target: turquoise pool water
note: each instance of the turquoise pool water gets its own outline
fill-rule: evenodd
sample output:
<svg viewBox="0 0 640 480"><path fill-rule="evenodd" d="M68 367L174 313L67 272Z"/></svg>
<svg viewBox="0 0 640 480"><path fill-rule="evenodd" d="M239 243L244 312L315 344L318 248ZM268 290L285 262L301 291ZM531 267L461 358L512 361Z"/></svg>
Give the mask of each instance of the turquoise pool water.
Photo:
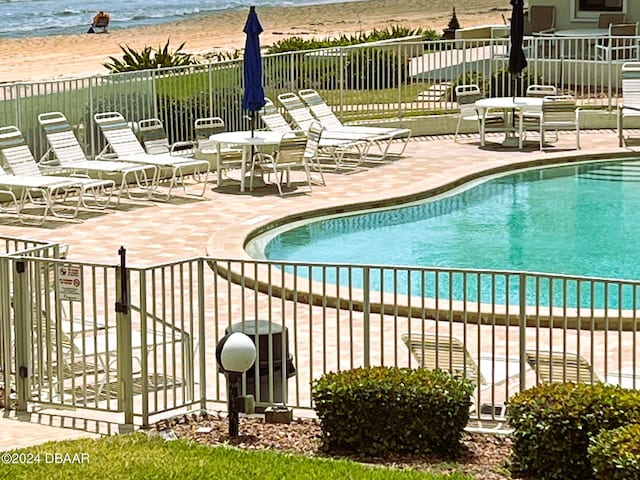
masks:
<svg viewBox="0 0 640 480"><path fill-rule="evenodd" d="M321 220L282 232L267 243L264 252L267 259L311 262L350 263L523 271L639 280L638 241L640 237L640 161L594 163L530 170L491 179L444 198L395 209ZM429 292L429 279L418 279L419 286L407 286L408 277L376 287L410 290L414 294L424 288ZM462 293L450 293L459 299ZM478 290L477 284L467 288ZM480 284L491 281L479 279Z"/></svg>

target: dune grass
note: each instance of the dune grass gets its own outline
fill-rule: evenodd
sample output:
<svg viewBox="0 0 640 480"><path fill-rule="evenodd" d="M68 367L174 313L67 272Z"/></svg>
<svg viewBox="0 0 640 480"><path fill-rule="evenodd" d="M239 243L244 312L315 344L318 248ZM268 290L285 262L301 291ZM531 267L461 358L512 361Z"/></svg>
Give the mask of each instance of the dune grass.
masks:
<svg viewBox="0 0 640 480"><path fill-rule="evenodd" d="M22 479L40 478L50 480L61 479L70 480L79 479L88 480L109 478L113 480L148 479L168 478L175 479L249 479L272 480L292 479L319 480L395 480L472 480L471 476L460 474L433 474L411 470L397 470L374 466L369 466L350 461L319 458L265 451L250 452L225 446L213 447L197 444L183 440L166 441L159 437L149 437L140 433L128 435L58 442L49 442L42 445L8 452L1 452L3 464L0 468L1 478Z"/></svg>

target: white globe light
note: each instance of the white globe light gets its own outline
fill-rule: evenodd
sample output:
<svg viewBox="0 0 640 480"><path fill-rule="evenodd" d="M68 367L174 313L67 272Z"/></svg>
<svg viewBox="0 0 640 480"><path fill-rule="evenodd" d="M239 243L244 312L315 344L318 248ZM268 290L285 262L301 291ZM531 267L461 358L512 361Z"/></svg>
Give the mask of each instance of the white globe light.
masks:
<svg viewBox="0 0 640 480"><path fill-rule="evenodd" d="M222 348L220 359L222 366L225 371L242 373L247 371L255 361L256 357L256 349L254 344L250 337L240 332L236 332L229 335Z"/></svg>

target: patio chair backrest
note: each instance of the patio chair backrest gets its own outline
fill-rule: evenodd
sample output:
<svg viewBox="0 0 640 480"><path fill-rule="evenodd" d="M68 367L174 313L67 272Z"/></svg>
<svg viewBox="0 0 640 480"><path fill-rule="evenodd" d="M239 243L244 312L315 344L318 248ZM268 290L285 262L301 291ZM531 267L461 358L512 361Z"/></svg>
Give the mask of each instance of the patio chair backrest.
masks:
<svg viewBox="0 0 640 480"><path fill-rule="evenodd" d="M576 101L574 97L570 95L560 95L558 96L547 96L543 98L542 109L542 122L546 124L549 123L559 123L576 124Z"/></svg>
<svg viewBox="0 0 640 480"><path fill-rule="evenodd" d="M272 131L287 133L288 132L292 132L293 130L276 106L269 98L265 98L265 105L259 112L259 116L268 129Z"/></svg>
<svg viewBox="0 0 640 480"><path fill-rule="evenodd" d="M640 107L640 62L627 62L622 65L621 75L622 77L622 91L623 101L625 105L636 106Z"/></svg>
<svg viewBox="0 0 640 480"><path fill-rule="evenodd" d="M286 109L289 115L293 121L300 130L307 131L311 125L316 119L298 96L292 92L289 92L278 95L278 99L280 102Z"/></svg>
<svg viewBox="0 0 640 480"><path fill-rule="evenodd" d="M138 122L138 133L141 141L147 153L151 154L162 153L168 153L170 150L169 140L163 125L162 121L156 118L151 118L147 119L144 119Z"/></svg>
<svg viewBox="0 0 640 480"><path fill-rule="evenodd" d="M556 13L555 6L551 5L534 5L529 8L528 15L528 29L524 32L528 34L533 34L541 32L546 33L552 32L555 28L556 20Z"/></svg>
<svg viewBox="0 0 640 480"><path fill-rule="evenodd" d="M48 142L56 157L61 165L69 165L75 162L86 161L86 156L71 127L63 113L59 112L46 112L38 115L38 121L43 128Z"/></svg>
<svg viewBox="0 0 640 480"><path fill-rule="evenodd" d="M557 95L557 88L553 85L546 85L532 84L527 87L526 94L527 97L543 97L551 95Z"/></svg>
<svg viewBox="0 0 640 480"><path fill-rule="evenodd" d="M433 370L437 368L448 372L454 375L464 376L477 384L486 385L487 381L480 373L477 364L466 349L463 343L457 338L444 334L421 333L409 334L401 335L402 340L418 362L419 366L426 369Z"/></svg>
<svg viewBox="0 0 640 480"><path fill-rule="evenodd" d="M609 24L609 36L638 36L638 23L621 23L619 24Z"/></svg>
<svg viewBox="0 0 640 480"><path fill-rule="evenodd" d="M602 29L608 29L611 24L620 24L625 22L625 14L621 13L600 13L597 24L597 28Z"/></svg>
<svg viewBox="0 0 640 480"><path fill-rule="evenodd" d="M536 351L532 350L525 353L526 361L536 372L541 382L546 384L571 382L576 383L594 383L599 381L590 363L586 361L583 357L575 353L544 351Z"/></svg>
<svg viewBox="0 0 640 480"><path fill-rule="evenodd" d="M318 121L312 122L307 133L307 140L304 153L304 157L310 162L311 162L317 158L319 145L324 128Z"/></svg>
<svg viewBox="0 0 640 480"><path fill-rule="evenodd" d="M194 128L195 140L200 143L202 141L208 141L210 136L219 133L225 132L226 128L224 120L220 117L207 117L195 119Z"/></svg>
<svg viewBox="0 0 640 480"><path fill-rule="evenodd" d="M456 85L455 90L456 97L461 117L476 118L478 114L474 103L484 97L478 85L472 84L466 85Z"/></svg>
<svg viewBox="0 0 640 480"><path fill-rule="evenodd" d="M122 115L118 112L103 112L94 114L94 120L99 126L110 147L118 157L126 158L127 156L146 155L147 153L135 135L130 126Z"/></svg>
<svg viewBox="0 0 640 480"><path fill-rule="evenodd" d="M297 135L294 132L284 134L276 152L277 164L302 164L305 152L307 140L305 137Z"/></svg>
<svg viewBox="0 0 640 480"><path fill-rule="evenodd" d="M38 176L42 175L38 167L35 159L20 130L15 126L0 127L0 151L11 173L15 175L34 176Z"/></svg>
<svg viewBox="0 0 640 480"><path fill-rule="evenodd" d="M298 92L299 97L303 100L312 113L314 117L318 119L324 127L330 130L338 130L344 127L343 123L339 119L334 113L329 105L324 100L317 91L310 89L303 89Z"/></svg>

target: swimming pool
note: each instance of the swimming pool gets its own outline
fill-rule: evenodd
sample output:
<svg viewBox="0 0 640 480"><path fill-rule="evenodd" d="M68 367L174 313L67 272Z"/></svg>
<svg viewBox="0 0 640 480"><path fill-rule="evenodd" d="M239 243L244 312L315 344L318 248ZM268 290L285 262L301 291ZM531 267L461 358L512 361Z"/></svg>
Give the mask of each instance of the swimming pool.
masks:
<svg viewBox="0 0 640 480"><path fill-rule="evenodd" d="M494 177L465 186L446 196L402 207L318 220L280 231L266 241L263 251L265 259L330 263L347 263L522 271L640 280L640 262L636 261L638 248L635 239L640 238L640 160L577 164L532 169ZM398 281L393 281L393 289L398 288Z"/></svg>

